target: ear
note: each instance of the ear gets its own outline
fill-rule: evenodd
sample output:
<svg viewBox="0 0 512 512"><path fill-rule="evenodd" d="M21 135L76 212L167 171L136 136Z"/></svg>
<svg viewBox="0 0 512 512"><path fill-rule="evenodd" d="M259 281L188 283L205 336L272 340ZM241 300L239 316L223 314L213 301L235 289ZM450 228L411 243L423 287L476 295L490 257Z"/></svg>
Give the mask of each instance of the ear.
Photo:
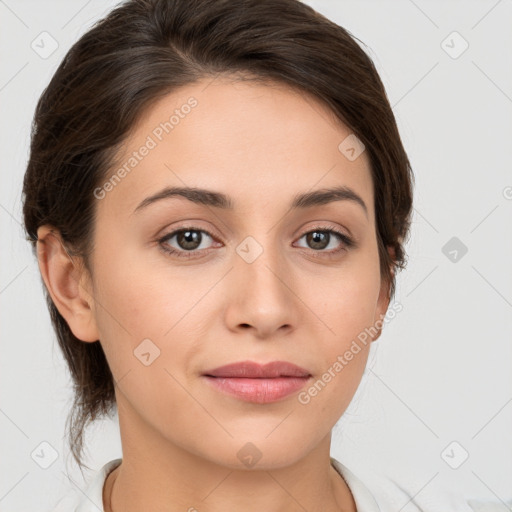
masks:
<svg viewBox="0 0 512 512"><path fill-rule="evenodd" d="M93 342L98 340L99 336L93 311L93 298L85 287L89 287L87 272L79 268L78 261L69 254L63 243L59 232L51 226L47 225L38 228L37 255L40 272L54 304L67 323L74 335L80 340L87 342Z"/></svg>
<svg viewBox="0 0 512 512"><path fill-rule="evenodd" d="M381 281L381 286L376 308L376 311L374 321L374 327L378 330L377 334L372 336L372 341L376 341L380 336L382 331L383 321L389 306L391 286L391 282L386 282L383 278ZM395 253L394 249L390 246L388 246L388 252L393 260L394 261L395 257ZM391 274L393 279L395 274L395 270L394 266L391 266Z"/></svg>

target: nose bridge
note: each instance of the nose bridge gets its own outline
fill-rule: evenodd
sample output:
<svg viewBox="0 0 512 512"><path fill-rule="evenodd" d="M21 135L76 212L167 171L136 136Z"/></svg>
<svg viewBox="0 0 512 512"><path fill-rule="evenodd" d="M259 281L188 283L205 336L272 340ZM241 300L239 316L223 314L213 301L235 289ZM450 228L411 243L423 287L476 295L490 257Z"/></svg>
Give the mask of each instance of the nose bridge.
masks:
<svg viewBox="0 0 512 512"><path fill-rule="evenodd" d="M286 270L286 260L272 233L245 237L236 248L236 255L234 267L235 277L237 281L236 292L232 299L231 312L236 311L235 318L230 317L237 325L248 324L260 331L270 332L284 325L291 325L295 323L293 299L291 277Z"/></svg>
<svg viewBox="0 0 512 512"><path fill-rule="evenodd" d="M237 266L241 267L243 273L247 273L250 282L263 285L269 287L281 289L283 286L283 278L279 274L285 273L285 259L280 248L274 239L272 233L263 235L247 236L236 248L236 252L238 256Z"/></svg>

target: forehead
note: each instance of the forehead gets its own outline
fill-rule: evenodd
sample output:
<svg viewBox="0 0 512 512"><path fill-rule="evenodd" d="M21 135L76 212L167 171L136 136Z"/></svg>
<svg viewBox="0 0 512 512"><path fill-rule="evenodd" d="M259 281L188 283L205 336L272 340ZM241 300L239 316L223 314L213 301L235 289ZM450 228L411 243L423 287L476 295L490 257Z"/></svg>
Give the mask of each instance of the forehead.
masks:
<svg viewBox="0 0 512 512"><path fill-rule="evenodd" d="M257 208L289 202L292 197L309 190L344 185L356 190L368 207L368 215L373 219L373 187L368 156L364 151L356 160L350 160L342 150L346 140L350 141L353 134L325 105L314 97L283 84L248 81L234 81L228 77L204 79L176 90L160 98L144 111L127 138L105 180L113 183L100 206L118 215L130 215L144 198L167 186L198 187L221 191L233 198L234 210Z"/></svg>

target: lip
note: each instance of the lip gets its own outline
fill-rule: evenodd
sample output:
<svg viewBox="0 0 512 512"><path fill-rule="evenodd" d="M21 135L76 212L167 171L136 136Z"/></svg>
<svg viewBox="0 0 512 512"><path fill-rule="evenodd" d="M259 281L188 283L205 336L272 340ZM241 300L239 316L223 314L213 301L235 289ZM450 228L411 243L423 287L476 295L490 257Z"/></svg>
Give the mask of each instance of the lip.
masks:
<svg viewBox="0 0 512 512"><path fill-rule="evenodd" d="M218 391L234 396L245 401L262 404L278 401L300 390L312 376L308 371L291 363L283 361L274 361L263 365L250 361L235 363L209 370L201 376Z"/></svg>
<svg viewBox="0 0 512 512"><path fill-rule="evenodd" d="M284 361L273 361L263 365L252 361L243 361L226 365L204 372L206 376L230 378L232 377L251 378L253 379L258 378L297 377L306 377L311 375L308 371L292 363Z"/></svg>

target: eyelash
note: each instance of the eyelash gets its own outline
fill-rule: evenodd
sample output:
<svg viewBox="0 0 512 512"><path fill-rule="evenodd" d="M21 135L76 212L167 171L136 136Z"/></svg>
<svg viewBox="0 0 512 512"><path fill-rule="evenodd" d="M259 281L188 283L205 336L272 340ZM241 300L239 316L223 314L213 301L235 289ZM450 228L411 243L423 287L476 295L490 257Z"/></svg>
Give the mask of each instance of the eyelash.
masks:
<svg viewBox="0 0 512 512"><path fill-rule="evenodd" d="M195 231L205 233L213 239L215 240L215 236L207 230L191 226L184 226L168 234L157 240L162 251L168 255L180 257L178 258L192 259L201 256L195 256L199 251L196 250L190 251L171 249L163 243L181 232L186 231ZM314 257L333 257L342 251L347 250L356 246L355 242L349 237L340 231L331 227L318 226L304 233L299 239L304 237L306 235L315 232L332 233L338 237L344 245L341 248L329 251L310 249L315 253L319 253L323 256L314 255ZM214 249L206 249L207 254Z"/></svg>
<svg viewBox="0 0 512 512"><path fill-rule="evenodd" d="M207 251L207 255L212 249L204 249L201 251L190 251L171 249L165 243L176 235L183 231L197 231L203 233L205 233L215 241L215 237L208 230L191 226L185 226L169 233L158 240L159 246L164 253L171 256L175 256L179 258L192 259L201 256L196 256L198 252ZM356 245L352 239L340 231L334 228L325 226L318 226L303 234L299 239L311 233L317 232L335 234L342 243L342 248L327 251L310 249L313 251L314 257L319 258L326 257L328 258L337 256L339 252L349 250ZM320 255L314 254L315 253L320 253Z"/></svg>

